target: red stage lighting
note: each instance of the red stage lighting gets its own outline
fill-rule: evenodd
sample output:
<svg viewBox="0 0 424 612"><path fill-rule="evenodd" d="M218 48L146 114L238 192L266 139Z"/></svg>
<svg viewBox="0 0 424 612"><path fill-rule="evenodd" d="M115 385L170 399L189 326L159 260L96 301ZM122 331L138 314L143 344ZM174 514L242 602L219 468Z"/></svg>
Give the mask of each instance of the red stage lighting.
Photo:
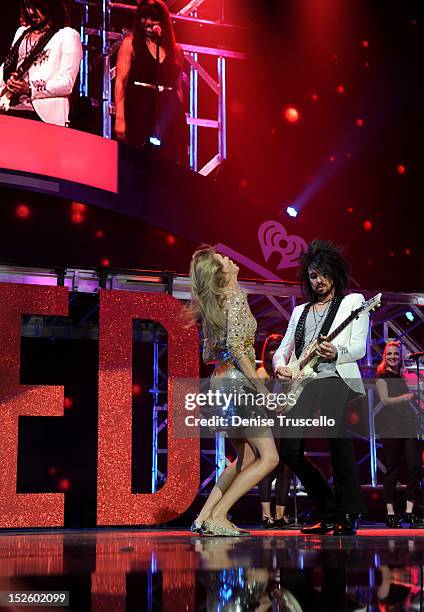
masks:
<svg viewBox="0 0 424 612"><path fill-rule="evenodd" d="M140 395L142 391L142 388L140 384L133 384L132 389L132 390L133 395Z"/></svg>
<svg viewBox="0 0 424 612"><path fill-rule="evenodd" d="M21 219L25 219L29 217L30 215L30 209L28 205L24 204L20 204L16 206L15 213L17 217Z"/></svg>
<svg viewBox="0 0 424 612"><path fill-rule="evenodd" d="M284 110L284 117L287 122L291 123L295 123L299 120L300 116L300 114L298 110L294 107L286 107Z"/></svg>
<svg viewBox="0 0 424 612"><path fill-rule="evenodd" d="M412 252L410 248L405 248L404 253L404 254L408 256L411 255L411 251Z"/></svg>
<svg viewBox="0 0 424 612"><path fill-rule="evenodd" d="M247 188L248 184L248 183L247 179L243 178L244 179L241 179L240 183L240 187L243 189Z"/></svg>
<svg viewBox="0 0 424 612"><path fill-rule="evenodd" d="M354 212L354 208L353 207L349 207L348 209L347 207L347 211L350 215L351 214Z"/></svg>
<svg viewBox="0 0 424 612"><path fill-rule="evenodd" d="M69 490L71 487L71 482L69 479L65 478L64 478L60 480L59 481L58 485L60 490L65 491Z"/></svg>
<svg viewBox="0 0 424 612"><path fill-rule="evenodd" d="M389 254L390 257L394 257L395 256L395 252L394 251L390 251Z"/></svg>
<svg viewBox="0 0 424 612"><path fill-rule="evenodd" d="M95 234L96 238L100 238L99 239L103 238L105 234L103 230L99 229L97 230L96 230Z"/></svg>
<svg viewBox="0 0 424 612"><path fill-rule="evenodd" d="M345 92L345 87L342 85L338 85L340 86L337 86L336 90L338 94L344 94Z"/></svg>
<svg viewBox="0 0 424 612"><path fill-rule="evenodd" d="M373 226L371 221L369 220L365 220L363 223L363 229L366 231L371 231Z"/></svg>
<svg viewBox="0 0 424 612"><path fill-rule="evenodd" d="M110 265L110 260L107 258L102 258L100 261L101 266L105 267L109 267Z"/></svg>
<svg viewBox="0 0 424 612"><path fill-rule="evenodd" d="M312 94L311 95L311 100L315 102L315 100L316 102L319 98L318 94L314 93Z"/></svg>
<svg viewBox="0 0 424 612"><path fill-rule="evenodd" d="M406 169L405 165L401 164L399 164L396 166L396 170L399 175L402 175L406 173Z"/></svg>
<svg viewBox="0 0 424 612"><path fill-rule="evenodd" d="M365 63L364 61L364 66L365 68L369 68L370 66L370 64L367 60Z"/></svg>
<svg viewBox="0 0 424 612"><path fill-rule="evenodd" d="M83 223L86 219L85 219L87 208L87 206L83 204L74 202L71 205L71 219L72 223L79 224Z"/></svg>
<svg viewBox="0 0 424 612"><path fill-rule="evenodd" d="M65 396L64 401L64 408L67 409L71 409L73 406L73 400L71 397L67 396Z"/></svg>
<svg viewBox="0 0 424 612"><path fill-rule="evenodd" d="M361 43L362 47L364 48L368 48L369 46L369 42L367 40L363 40Z"/></svg>
<svg viewBox="0 0 424 612"><path fill-rule="evenodd" d="M362 118L357 118L355 122L356 126L361 127L363 127L365 122L364 121Z"/></svg>
<svg viewBox="0 0 424 612"><path fill-rule="evenodd" d="M350 424L355 425L359 423L361 419L360 420L360 416L357 412L353 412L351 413L350 413L348 418L350 423Z"/></svg>
<svg viewBox="0 0 424 612"><path fill-rule="evenodd" d="M334 162L336 161L336 157L334 155L330 155L328 158L328 159L330 162Z"/></svg>
<svg viewBox="0 0 424 612"><path fill-rule="evenodd" d="M175 245L176 241L176 239L174 235L168 234L166 238L166 240L167 244L171 246Z"/></svg>

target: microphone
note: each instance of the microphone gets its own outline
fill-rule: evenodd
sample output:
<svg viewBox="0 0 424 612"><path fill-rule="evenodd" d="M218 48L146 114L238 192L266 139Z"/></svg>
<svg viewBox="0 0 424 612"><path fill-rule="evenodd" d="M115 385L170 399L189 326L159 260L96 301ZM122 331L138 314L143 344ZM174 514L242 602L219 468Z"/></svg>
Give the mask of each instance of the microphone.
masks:
<svg viewBox="0 0 424 612"><path fill-rule="evenodd" d="M413 360L417 360L424 356L424 351L419 352L411 353L409 356L409 358Z"/></svg>
<svg viewBox="0 0 424 612"><path fill-rule="evenodd" d="M160 38L162 35L162 29L160 25L154 25L152 29L153 34L156 38Z"/></svg>

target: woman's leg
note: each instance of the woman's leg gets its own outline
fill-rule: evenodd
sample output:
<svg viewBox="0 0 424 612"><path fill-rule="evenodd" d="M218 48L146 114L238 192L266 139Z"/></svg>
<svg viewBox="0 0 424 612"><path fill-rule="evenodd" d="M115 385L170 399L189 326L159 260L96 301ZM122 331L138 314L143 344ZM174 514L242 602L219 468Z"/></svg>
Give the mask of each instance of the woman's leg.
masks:
<svg viewBox="0 0 424 612"><path fill-rule="evenodd" d="M383 497L387 510L387 514L391 515L395 514L394 507L395 494L403 448L403 440L392 438L383 438L382 441L385 458L385 462L386 472L383 481Z"/></svg>
<svg viewBox="0 0 424 612"><path fill-rule="evenodd" d="M255 461L256 457L254 452L246 440L239 438L231 438L231 443L237 454L237 459L233 462L223 471L208 497L195 522L198 527L211 516L212 511L220 500L225 492L231 484L238 473Z"/></svg>
<svg viewBox="0 0 424 612"><path fill-rule="evenodd" d="M278 465L279 458L271 432L269 432L269 436L257 438L247 439L251 448L256 448L259 455L250 465L238 473L230 485L212 511L211 516L213 523L230 528L234 527L226 518L230 509L235 503L239 499L268 474Z"/></svg>
<svg viewBox="0 0 424 612"><path fill-rule="evenodd" d="M262 511L262 520L267 518L272 520L271 517L271 500L272 482L275 476L274 471L262 479L258 485L259 495Z"/></svg>
<svg viewBox="0 0 424 612"><path fill-rule="evenodd" d="M288 500L288 496L292 477L292 473L288 466L284 463L280 461L278 469L276 487L276 513L275 518L278 520L283 519L285 514L285 509L287 505Z"/></svg>
<svg viewBox="0 0 424 612"><path fill-rule="evenodd" d="M407 467L407 478L406 513L412 513L415 500L421 484L421 472L420 443L417 438L404 439L404 454Z"/></svg>

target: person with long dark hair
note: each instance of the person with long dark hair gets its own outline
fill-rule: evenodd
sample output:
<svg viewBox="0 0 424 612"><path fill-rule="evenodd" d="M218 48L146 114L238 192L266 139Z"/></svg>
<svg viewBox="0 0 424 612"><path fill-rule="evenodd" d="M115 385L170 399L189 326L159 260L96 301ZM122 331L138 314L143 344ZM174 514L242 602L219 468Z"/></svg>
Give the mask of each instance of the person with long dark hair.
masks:
<svg viewBox="0 0 424 612"><path fill-rule="evenodd" d="M262 511L262 526L267 529L280 528L286 526L288 522L285 512L288 500L292 473L286 464L282 461L280 456L280 460L278 465L274 471L266 476L258 485L259 495ZM265 341L262 352L262 362L257 371L258 378L264 379L268 387L273 384L274 378L272 363L273 356L281 343L283 336L279 334L270 334ZM272 517L271 508L271 501L272 483L274 479L276 480L275 489L275 518ZM276 425L277 434L274 438L278 453L281 455L280 445L282 441L279 429Z"/></svg>
<svg viewBox="0 0 424 612"><path fill-rule="evenodd" d="M183 56L176 42L170 14L166 4L161 0L142 0L138 6L132 33L123 40L118 56L116 76L115 97L116 112L115 133L118 139L141 149L152 143L160 146L163 156L186 164L188 148L188 135L182 99L182 70Z"/></svg>
<svg viewBox="0 0 424 612"><path fill-rule="evenodd" d="M18 117L39 120L49 123L65 126L68 120L71 94L78 74L82 53L82 48L79 33L68 25L68 17L63 0L24 0L21 4L21 25L16 32L12 46L0 68L0 111Z"/></svg>
<svg viewBox="0 0 424 612"><path fill-rule="evenodd" d="M407 472L406 507L402 520L412 526L424 526L413 514L414 505L421 484L422 474L420 443L418 438L419 424L417 416L412 404L414 395L409 389L403 374L403 367L400 342L393 341L386 344L383 354L383 358L377 369L376 391L383 406L376 418L376 431L382 438L386 469L383 482L383 495L386 506L386 525L390 528L398 528L400 524L400 518L395 511L395 500L396 486L403 460L406 462Z"/></svg>
<svg viewBox="0 0 424 612"><path fill-rule="evenodd" d="M216 252L213 247L206 245L195 251L191 263L190 274L192 297L190 310L193 320L201 320L205 339L203 354L204 362L215 366L211 379L211 388L220 389L228 384L247 388L267 396L268 391L263 381L256 376L254 338L257 325L248 305L246 294L239 288L237 280L239 267L226 256ZM240 536L245 533L229 521L227 515L233 505L277 466L279 460L271 430L262 431L255 436L252 429L239 428L233 431L229 428L227 432L237 455L237 460L222 473L191 528L193 532L208 535ZM227 410L243 415L243 408L233 403Z"/></svg>
<svg viewBox="0 0 424 612"><path fill-rule="evenodd" d="M288 364L293 352L298 359L308 347L314 347L319 358L315 368L315 376L304 388L290 414L294 417L310 418L318 407L322 415L335 420L335 428L328 430L334 485L334 491L320 470L304 454L306 431L300 427L291 432L294 437L285 437L281 446L283 459L300 479L307 492L317 503L322 519L317 525L304 528L302 532L308 534L324 534L332 532L336 535L352 535L356 533L360 516L365 510L353 444L345 429L345 415L347 404L353 396L364 394L364 388L357 363L365 354L369 320L368 316L359 316L339 334L333 343L327 340L327 335L349 316L353 310L364 302L363 295L356 293L346 294L348 282L349 264L335 245L331 241L314 240L301 258L301 277L304 294L308 302L295 308L290 319L285 336L273 359L273 366L277 378L287 382L292 380L292 372Z"/></svg>

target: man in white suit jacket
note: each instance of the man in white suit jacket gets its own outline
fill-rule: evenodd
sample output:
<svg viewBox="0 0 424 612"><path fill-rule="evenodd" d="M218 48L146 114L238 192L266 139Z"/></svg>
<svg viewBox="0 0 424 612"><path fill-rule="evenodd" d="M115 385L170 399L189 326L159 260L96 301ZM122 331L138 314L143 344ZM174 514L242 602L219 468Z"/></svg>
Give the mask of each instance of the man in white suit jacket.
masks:
<svg viewBox="0 0 424 612"><path fill-rule="evenodd" d="M337 535L352 535L356 533L359 517L366 509L363 501L355 455L352 442L345 431L345 417L346 407L352 396L365 393L357 362L365 355L369 321L368 314L357 318L334 339L334 343L322 340L317 351L320 358L315 368L316 378L307 384L296 404L287 417L311 417L318 406L321 414L335 420L336 428L329 438L334 484L333 491L324 475L304 454L306 433L304 429L293 430L281 445L283 459L301 480L308 493L317 503L322 519L318 525L302 529L303 533L322 534L333 532ZM293 353L298 357L304 348L320 337L327 318L332 322L326 335L336 328L365 300L359 293L345 294L348 278L349 265L331 241L313 241L302 259L302 277L304 292L311 301L294 309L285 336L273 359L273 366L277 378L288 381L291 377L291 370L287 365Z"/></svg>
<svg viewBox="0 0 424 612"><path fill-rule="evenodd" d="M82 48L79 33L75 30L66 26L67 20L62 0L26 0L21 7L24 20L28 25L18 28L10 51L0 69L0 91L7 87L9 92L14 94L13 104L9 113L15 116L32 118L56 125L65 126L68 120L70 104L70 97L77 77L82 56ZM53 28L55 32L35 59L26 74L19 78L16 71L39 39L49 28Z"/></svg>

